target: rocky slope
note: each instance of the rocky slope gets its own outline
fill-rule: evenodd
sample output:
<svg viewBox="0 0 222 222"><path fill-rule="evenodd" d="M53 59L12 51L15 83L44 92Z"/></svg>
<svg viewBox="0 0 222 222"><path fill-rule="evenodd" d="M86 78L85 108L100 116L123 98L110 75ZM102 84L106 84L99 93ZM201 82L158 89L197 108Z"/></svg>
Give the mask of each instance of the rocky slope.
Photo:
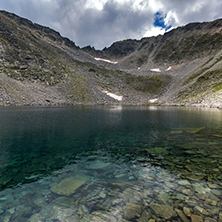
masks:
<svg viewBox="0 0 222 222"><path fill-rule="evenodd" d="M5 11L0 11L0 105L56 105L79 104L145 104L192 105L222 107L222 20L206 23L194 23L171 31L162 36L117 42L109 47L99 51L89 46L81 49L68 39L63 37L57 32L47 27L44 27Z"/></svg>

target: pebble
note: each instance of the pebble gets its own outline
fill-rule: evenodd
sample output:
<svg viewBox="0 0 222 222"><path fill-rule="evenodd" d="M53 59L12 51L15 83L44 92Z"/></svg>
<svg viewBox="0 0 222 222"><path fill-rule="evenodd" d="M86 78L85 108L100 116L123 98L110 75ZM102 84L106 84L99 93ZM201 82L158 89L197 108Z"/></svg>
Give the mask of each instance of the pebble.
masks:
<svg viewBox="0 0 222 222"><path fill-rule="evenodd" d="M207 218L203 221L206 222L216 222L218 221L212 218Z"/></svg>
<svg viewBox="0 0 222 222"><path fill-rule="evenodd" d="M179 181L178 184L181 185L186 186L191 185L189 181L187 180L181 180L183 181Z"/></svg>
<svg viewBox="0 0 222 222"><path fill-rule="evenodd" d="M183 207L183 212L184 212L186 216L190 217L191 215L191 210L189 208L185 207Z"/></svg>
<svg viewBox="0 0 222 222"><path fill-rule="evenodd" d="M147 222L150 218L151 220L152 214L151 213L145 210L145 212L144 210L140 218L136 220L138 221L136 222Z"/></svg>
<svg viewBox="0 0 222 222"><path fill-rule="evenodd" d="M0 214L4 213L4 210L0 208Z"/></svg>
<svg viewBox="0 0 222 222"><path fill-rule="evenodd" d="M203 222L203 218L201 216L195 215L191 215L191 221L194 222Z"/></svg>
<svg viewBox="0 0 222 222"><path fill-rule="evenodd" d="M10 214L14 214L15 212L15 207L14 207L10 209L8 209L8 211Z"/></svg>

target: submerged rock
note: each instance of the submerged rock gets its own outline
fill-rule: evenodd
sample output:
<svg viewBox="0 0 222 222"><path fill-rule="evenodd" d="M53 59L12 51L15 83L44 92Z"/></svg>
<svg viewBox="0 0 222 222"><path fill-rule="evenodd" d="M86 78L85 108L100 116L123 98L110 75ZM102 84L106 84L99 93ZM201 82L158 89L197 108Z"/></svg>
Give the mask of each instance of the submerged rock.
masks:
<svg viewBox="0 0 222 222"><path fill-rule="evenodd" d="M140 217L140 216L142 212L142 205L137 204L133 203L127 203L124 211L124 217L125 219L130 220Z"/></svg>
<svg viewBox="0 0 222 222"><path fill-rule="evenodd" d="M182 180L177 183L184 186L186 186L191 185L189 181L187 180Z"/></svg>
<svg viewBox="0 0 222 222"><path fill-rule="evenodd" d="M201 127L197 128L187 128L181 129L188 133L193 134L199 133L201 130L205 129L205 127Z"/></svg>
<svg viewBox="0 0 222 222"><path fill-rule="evenodd" d="M182 220L184 222L189 222L189 220L184 214L181 210L177 209L175 209L178 215Z"/></svg>
<svg viewBox="0 0 222 222"><path fill-rule="evenodd" d="M191 216L191 212L189 208L185 207L183 207L183 211L186 216L190 217Z"/></svg>
<svg viewBox="0 0 222 222"><path fill-rule="evenodd" d="M51 191L55 193L60 195L69 196L75 192L76 190L77 189L85 183L85 180L83 179L71 177L69 178L68 178L64 180L58 184L53 186L51 189Z"/></svg>
<svg viewBox="0 0 222 222"><path fill-rule="evenodd" d="M98 170L98 169L102 169L110 165L109 163L106 163L99 160L95 161L90 164L85 166L87 169Z"/></svg>
<svg viewBox="0 0 222 222"><path fill-rule="evenodd" d="M114 216L109 213L101 211L96 211L91 215L93 215L90 221L91 222L117 222L117 220Z"/></svg>
<svg viewBox="0 0 222 222"><path fill-rule="evenodd" d="M169 133L172 134L182 134L184 132L181 130L173 130Z"/></svg>
<svg viewBox="0 0 222 222"><path fill-rule="evenodd" d="M196 215L192 215L191 217L191 221L194 222L203 222L203 218L200 216Z"/></svg>
<svg viewBox="0 0 222 222"><path fill-rule="evenodd" d="M138 221L136 222L145 222L149 221L149 218L150 220L152 216L150 212L148 212L145 210L142 214L140 218L136 220Z"/></svg>
<svg viewBox="0 0 222 222"><path fill-rule="evenodd" d="M166 220L173 218L171 217L176 217L177 215L173 208L173 207L162 205L154 204L150 204L150 207L158 217L160 217Z"/></svg>

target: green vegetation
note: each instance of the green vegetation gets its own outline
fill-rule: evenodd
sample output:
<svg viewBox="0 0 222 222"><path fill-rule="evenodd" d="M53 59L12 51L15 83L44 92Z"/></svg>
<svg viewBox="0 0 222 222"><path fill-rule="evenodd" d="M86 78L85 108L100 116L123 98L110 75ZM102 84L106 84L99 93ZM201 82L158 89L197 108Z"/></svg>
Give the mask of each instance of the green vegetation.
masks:
<svg viewBox="0 0 222 222"><path fill-rule="evenodd" d="M151 76L135 76L130 74L125 76L125 80L127 84L131 85L134 89L139 90L137 91L148 92L154 94L160 93L169 83L171 79L172 78L168 75L159 74Z"/></svg>
<svg viewBox="0 0 222 222"><path fill-rule="evenodd" d="M221 82L217 84L213 87L214 91L218 91L222 90L222 82Z"/></svg>
<svg viewBox="0 0 222 222"><path fill-rule="evenodd" d="M191 82L191 81L202 75L203 73L211 68L215 65L222 60L222 56L218 58L217 58L215 62L213 64L208 67L204 68L199 71L195 73L186 80L183 84L184 85L185 85ZM202 67L207 64L214 59L213 58L213 57L209 59ZM201 80L202 78L204 79L207 77L205 76L204 75L201 79L201 76L199 79L200 82ZM217 70L213 71L214 72Z"/></svg>
<svg viewBox="0 0 222 222"><path fill-rule="evenodd" d="M211 95L213 93L218 91L222 89L222 81L221 83L222 75L222 68L220 68L215 70L209 71L207 72L198 78L196 82L195 82L189 87L185 90L181 92L178 98L178 102L196 101L202 98L207 95Z"/></svg>
<svg viewBox="0 0 222 222"><path fill-rule="evenodd" d="M202 68L212 61L214 58L215 57L211 57L208 61L201 66Z"/></svg>
<svg viewBox="0 0 222 222"><path fill-rule="evenodd" d="M207 68L205 68L195 73L186 80L183 84L184 85L188 84L189 83L193 80L201 75L207 70L209 69Z"/></svg>
<svg viewBox="0 0 222 222"><path fill-rule="evenodd" d="M173 35L172 37L167 38L167 40L162 42L162 43L157 52L154 59L156 63L169 62L180 63L184 61L191 61L195 59L200 58L207 55L218 52L221 48L222 44L222 36L218 33L211 35L213 34L206 33L202 35L197 34L193 34L189 36L185 35L183 39L181 35L177 36Z"/></svg>
<svg viewBox="0 0 222 222"><path fill-rule="evenodd" d="M87 79L82 75L78 74L76 75L67 79L67 83L69 86L68 88L70 89L69 96L70 97L72 97L78 100L79 101L85 102L89 101L90 97L90 88L89 90Z"/></svg>

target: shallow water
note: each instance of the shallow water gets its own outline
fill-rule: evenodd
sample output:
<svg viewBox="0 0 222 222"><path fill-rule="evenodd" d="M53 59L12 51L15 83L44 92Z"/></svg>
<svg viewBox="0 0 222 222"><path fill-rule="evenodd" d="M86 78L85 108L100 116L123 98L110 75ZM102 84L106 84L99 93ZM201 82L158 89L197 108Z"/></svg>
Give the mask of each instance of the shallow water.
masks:
<svg viewBox="0 0 222 222"><path fill-rule="evenodd" d="M151 220L160 221L217 221L222 220L222 185L222 111L217 109L185 108L181 107L107 106L77 106L73 107L18 107L0 108L0 221L147 221Z"/></svg>

